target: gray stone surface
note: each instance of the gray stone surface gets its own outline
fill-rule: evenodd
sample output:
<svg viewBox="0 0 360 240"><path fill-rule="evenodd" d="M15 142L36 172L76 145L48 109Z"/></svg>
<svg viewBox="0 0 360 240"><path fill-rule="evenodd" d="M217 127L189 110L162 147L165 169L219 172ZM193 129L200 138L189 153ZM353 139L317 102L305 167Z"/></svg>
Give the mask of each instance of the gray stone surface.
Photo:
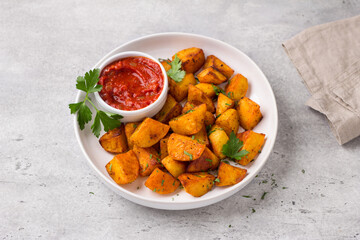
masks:
<svg viewBox="0 0 360 240"><path fill-rule="evenodd" d="M0 118L2 123L0 141L0 239L137 239L257 239L360 239L360 137L343 146L339 146L331 132L325 117L303 105L309 95L297 72L282 49L281 43L302 30L314 25L353 16L360 13L360 1L270 1L266 0L246 1L80 1L29 1L1 0L0 6L0 78L2 90L0 96ZM244 51L261 67L271 83L277 99L279 111L279 129L277 142L270 158L258 178L237 194L219 203L196 210L182 211L162 211L139 206L120 197L103 185L88 165L78 146L73 132L73 119L66 105L75 99L75 78L88 70L105 54L122 43L144 35L169 31L196 33L220 39ZM249 194L257 200L242 197ZM272 178L276 180L277 188L272 185ZM269 192L262 201L261 196L265 192Z"/></svg>

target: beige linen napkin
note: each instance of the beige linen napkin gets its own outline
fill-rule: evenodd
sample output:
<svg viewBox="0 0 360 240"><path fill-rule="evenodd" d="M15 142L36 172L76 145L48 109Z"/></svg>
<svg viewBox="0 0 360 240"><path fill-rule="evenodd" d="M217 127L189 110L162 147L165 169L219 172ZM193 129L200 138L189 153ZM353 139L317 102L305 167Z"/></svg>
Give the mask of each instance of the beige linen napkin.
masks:
<svg viewBox="0 0 360 240"><path fill-rule="evenodd" d="M331 128L340 144L344 144L360 135L360 16L321 25L309 28L282 44L288 55L302 77L312 96L306 104L316 110L326 115L330 123Z"/></svg>

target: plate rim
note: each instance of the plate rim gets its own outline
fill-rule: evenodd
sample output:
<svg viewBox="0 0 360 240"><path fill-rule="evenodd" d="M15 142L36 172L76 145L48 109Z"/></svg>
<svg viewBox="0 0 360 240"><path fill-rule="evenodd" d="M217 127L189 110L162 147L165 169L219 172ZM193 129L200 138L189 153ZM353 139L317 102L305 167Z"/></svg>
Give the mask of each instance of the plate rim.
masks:
<svg viewBox="0 0 360 240"><path fill-rule="evenodd" d="M244 56L251 64L255 66L258 71L266 81L267 86L270 90L270 93L274 102L275 113L274 140L271 144L268 154L265 159L253 173L244 181L242 181L242 185L220 195L216 195L206 199L196 198L194 202L167 202L159 201L139 195L119 187L115 182L108 178L104 177L102 172L97 168L86 151L80 137L80 130L77 121L77 113L74 117L74 127L76 138L85 157L90 165L98 175L97 177L101 179L107 187L111 188L114 192L128 200L147 207L166 210L180 210L193 209L207 206L223 200L238 192L250 183L253 179L262 169L268 160L275 144L278 132L278 110L275 95L269 81L258 65L248 56L240 50L229 44L220 40L210 37L198 34L178 32L165 32L161 33L158 33L147 35L128 41L113 49L98 61L92 68L96 68L102 62L115 52L127 45L129 45L139 41L143 41L150 38L159 37L179 36L177 35L200 38L216 42L232 49L239 54ZM76 102L78 102L82 94L79 90L76 96Z"/></svg>

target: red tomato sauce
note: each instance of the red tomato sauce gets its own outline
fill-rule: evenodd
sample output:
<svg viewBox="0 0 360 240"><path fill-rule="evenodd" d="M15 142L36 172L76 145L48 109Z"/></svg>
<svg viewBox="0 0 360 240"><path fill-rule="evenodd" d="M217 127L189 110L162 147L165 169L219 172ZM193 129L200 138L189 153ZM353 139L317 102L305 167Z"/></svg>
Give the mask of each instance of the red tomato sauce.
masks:
<svg viewBox="0 0 360 240"><path fill-rule="evenodd" d="M149 58L139 56L135 57L129 57L118 60L111 63L104 68L101 73L100 76L99 84L103 86L102 90L99 93L101 97L108 105L121 110L137 110L145 107L156 101L160 95L164 85L164 78L159 64Z"/></svg>

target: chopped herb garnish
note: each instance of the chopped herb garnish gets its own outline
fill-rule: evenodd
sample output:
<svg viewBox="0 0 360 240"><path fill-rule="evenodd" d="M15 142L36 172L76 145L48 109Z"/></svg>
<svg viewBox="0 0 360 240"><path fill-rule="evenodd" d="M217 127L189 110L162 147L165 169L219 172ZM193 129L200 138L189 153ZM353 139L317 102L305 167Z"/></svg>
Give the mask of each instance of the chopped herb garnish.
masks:
<svg viewBox="0 0 360 240"><path fill-rule="evenodd" d="M205 158L207 159L204 160L210 162L210 165L212 163L212 159Z"/></svg>
<svg viewBox="0 0 360 240"><path fill-rule="evenodd" d="M230 135L230 137L227 143L223 145L222 149L222 153L226 156L232 159L239 160L243 157L247 155L249 152L246 150L240 150L243 146L243 142L238 139L233 131L232 131Z"/></svg>
<svg viewBox="0 0 360 240"><path fill-rule="evenodd" d="M226 104L225 105L230 106L232 105L228 103L224 103Z"/></svg>
<svg viewBox="0 0 360 240"><path fill-rule="evenodd" d="M185 76L186 72L183 70L181 70L182 63L180 59L178 57L176 53L173 61L169 63L171 66L171 70L170 68L167 72L167 75L171 78L176 82L181 82Z"/></svg>
<svg viewBox="0 0 360 240"><path fill-rule="evenodd" d="M112 171L112 164L110 164L109 169L109 171Z"/></svg>
<svg viewBox="0 0 360 240"><path fill-rule="evenodd" d="M206 131L209 132L212 126L213 125L207 125L206 127ZM210 135L209 133L208 135Z"/></svg>
<svg viewBox="0 0 360 240"><path fill-rule="evenodd" d="M257 178L259 176L257 175L254 177Z"/></svg>
<svg viewBox="0 0 360 240"><path fill-rule="evenodd" d="M162 180L161 185L162 187L164 184L164 180Z"/></svg>
<svg viewBox="0 0 360 240"><path fill-rule="evenodd" d="M151 160L153 155L151 154L150 154L150 158Z"/></svg>
<svg viewBox="0 0 360 240"><path fill-rule="evenodd" d="M269 192L264 192L261 198L263 201L265 197L265 195Z"/></svg>
<svg viewBox="0 0 360 240"><path fill-rule="evenodd" d="M212 83L213 90L214 90L216 95L219 95L221 93L225 95L226 95L226 92L222 89L218 87L213 84Z"/></svg>
<svg viewBox="0 0 360 240"><path fill-rule="evenodd" d="M221 179L217 178L213 181L218 182L220 182L220 180Z"/></svg>
<svg viewBox="0 0 360 240"><path fill-rule="evenodd" d="M282 187L282 189L287 189L287 187Z"/></svg>
<svg viewBox="0 0 360 240"><path fill-rule="evenodd" d="M154 188L153 192L156 192L157 190L158 189Z"/></svg>
<svg viewBox="0 0 360 240"><path fill-rule="evenodd" d="M265 184L269 182L267 180L263 180L262 183Z"/></svg>
<svg viewBox="0 0 360 240"><path fill-rule="evenodd" d="M231 228L233 226L229 225L228 227Z"/></svg>
<svg viewBox="0 0 360 240"><path fill-rule="evenodd" d="M252 209L252 213L255 213L256 211L253 207Z"/></svg>
<svg viewBox="0 0 360 240"><path fill-rule="evenodd" d="M137 124L133 124L133 127L134 129L137 128Z"/></svg>
<svg viewBox="0 0 360 240"><path fill-rule="evenodd" d="M305 172L305 170L303 168L302 171L303 175Z"/></svg>
<svg viewBox="0 0 360 240"><path fill-rule="evenodd" d="M253 197L248 195L244 195L242 197L247 198L251 198Z"/></svg>
<svg viewBox="0 0 360 240"><path fill-rule="evenodd" d="M187 111L183 114L185 115L186 114L194 111L195 110L191 109Z"/></svg>
<svg viewBox="0 0 360 240"><path fill-rule="evenodd" d="M175 184L175 180L173 183L173 187Z"/></svg>
<svg viewBox="0 0 360 240"><path fill-rule="evenodd" d="M213 132L217 131L215 129L208 132L209 137Z"/></svg>
<svg viewBox="0 0 360 240"><path fill-rule="evenodd" d="M184 150L184 154L188 156L189 156L190 160L193 160L193 155Z"/></svg>
<svg viewBox="0 0 360 240"><path fill-rule="evenodd" d="M261 150L259 150L258 153L261 153Z"/></svg>
<svg viewBox="0 0 360 240"><path fill-rule="evenodd" d="M92 192L90 192L88 193L94 195L94 193Z"/></svg>
<svg viewBox="0 0 360 240"><path fill-rule="evenodd" d="M221 115L222 114L218 114L216 117L216 119L220 117Z"/></svg>
<svg viewBox="0 0 360 240"><path fill-rule="evenodd" d="M149 164L147 162L146 164L145 171L149 166Z"/></svg>
<svg viewBox="0 0 360 240"><path fill-rule="evenodd" d="M191 139L192 137L193 141L195 139L195 135L192 135Z"/></svg>
<svg viewBox="0 0 360 240"><path fill-rule="evenodd" d="M230 162L226 160L222 160L222 162L224 162L228 164L230 164Z"/></svg>

